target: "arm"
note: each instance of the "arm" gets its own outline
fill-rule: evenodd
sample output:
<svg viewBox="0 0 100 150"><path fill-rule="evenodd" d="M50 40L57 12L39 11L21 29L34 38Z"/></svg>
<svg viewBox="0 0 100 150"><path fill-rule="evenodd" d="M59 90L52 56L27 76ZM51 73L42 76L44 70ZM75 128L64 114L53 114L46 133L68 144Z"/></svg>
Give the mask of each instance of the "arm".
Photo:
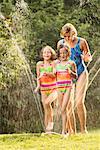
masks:
<svg viewBox="0 0 100 150"><path fill-rule="evenodd" d="M71 71L72 77L76 79L78 77L77 74L77 68L75 63L73 61L72 66L72 73Z"/></svg>
<svg viewBox="0 0 100 150"><path fill-rule="evenodd" d="M92 61L92 58L89 48L87 41L85 39L81 39L81 45L80 45L83 52L82 59L86 62Z"/></svg>
<svg viewBox="0 0 100 150"><path fill-rule="evenodd" d="M68 69L72 77L72 78L76 79L77 77L77 69L76 64L72 61L70 62L71 68L70 70L70 68Z"/></svg>
<svg viewBox="0 0 100 150"><path fill-rule="evenodd" d="M34 91L36 94L39 89L40 87L40 79L39 81L40 77L40 73L39 69L40 71L40 66L38 62L36 67L37 77L37 86Z"/></svg>

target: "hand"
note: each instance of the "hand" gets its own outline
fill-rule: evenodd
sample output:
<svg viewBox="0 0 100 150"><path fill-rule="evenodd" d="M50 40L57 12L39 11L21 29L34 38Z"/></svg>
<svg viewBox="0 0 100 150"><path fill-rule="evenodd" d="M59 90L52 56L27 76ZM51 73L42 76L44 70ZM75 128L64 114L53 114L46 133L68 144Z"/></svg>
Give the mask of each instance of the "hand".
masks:
<svg viewBox="0 0 100 150"><path fill-rule="evenodd" d="M34 93L37 93L39 89L39 87L36 87L36 90L35 88Z"/></svg>
<svg viewBox="0 0 100 150"><path fill-rule="evenodd" d="M55 77L55 74L51 72L52 73L46 73L43 75L48 76L52 78Z"/></svg>
<svg viewBox="0 0 100 150"><path fill-rule="evenodd" d="M85 55L82 54L81 56L82 60L85 60Z"/></svg>
<svg viewBox="0 0 100 150"><path fill-rule="evenodd" d="M45 73L42 73L37 79L37 80L41 79L41 77L45 75Z"/></svg>
<svg viewBox="0 0 100 150"><path fill-rule="evenodd" d="M86 62L93 60L92 59L91 55L87 52L88 53L83 52L83 54L81 56L82 60L84 60Z"/></svg>
<svg viewBox="0 0 100 150"><path fill-rule="evenodd" d="M85 57L86 55L84 51L83 52L81 56L82 60L85 60Z"/></svg>
<svg viewBox="0 0 100 150"><path fill-rule="evenodd" d="M72 71L68 66L67 70L70 75L72 72Z"/></svg>

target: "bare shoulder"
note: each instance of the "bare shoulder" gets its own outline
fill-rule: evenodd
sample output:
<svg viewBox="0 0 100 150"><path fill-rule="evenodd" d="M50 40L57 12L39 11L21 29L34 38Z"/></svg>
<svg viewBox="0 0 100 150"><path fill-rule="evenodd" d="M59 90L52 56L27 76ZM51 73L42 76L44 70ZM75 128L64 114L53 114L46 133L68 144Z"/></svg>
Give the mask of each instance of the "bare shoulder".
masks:
<svg viewBox="0 0 100 150"><path fill-rule="evenodd" d="M43 61L39 61L38 63L37 61L37 66L39 66L43 64Z"/></svg>
<svg viewBox="0 0 100 150"><path fill-rule="evenodd" d="M83 45L87 43L86 39L82 38L80 38L80 43Z"/></svg>
<svg viewBox="0 0 100 150"><path fill-rule="evenodd" d="M87 39L81 38L80 39L80 46L81 50L85 52L85 51L89 51L89 46L86 40Z"/></svg>
<svg viewBox="0 0 100 150"><path fill-rule="evenodd" d="M60 61L57 59L55 61L54 59L54 64L56 64Z"/></svg>

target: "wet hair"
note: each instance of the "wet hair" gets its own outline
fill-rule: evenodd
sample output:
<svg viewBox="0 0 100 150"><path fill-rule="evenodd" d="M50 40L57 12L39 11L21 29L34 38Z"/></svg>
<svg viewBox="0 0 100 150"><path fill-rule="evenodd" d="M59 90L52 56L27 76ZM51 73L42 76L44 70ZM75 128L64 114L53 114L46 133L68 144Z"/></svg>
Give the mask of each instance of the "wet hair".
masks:
<svg viewBox="0 0 100 150"><path fill-rule="evenodd" d="M44 47L43 47L40 53L40 57L43 61L43 52L45 49L49 49L51 53L51 59L49 60L55 60L56 58L56 53L54 49L48 45Z"/></svg>
<svg viewBox="0 0 100 150"><path fill-rule="evenodd" d="M68 55L67 53L67 57L70 57L71 53L69 45L65 44L67 45L59 45L59 47L57 51L57 56L59 59L60 55L60 50L63 49L66 51L67 51Z"/></svg>
<svg viewBox="0 0 100 150"><path fill-rule="evenodd" d="M72 35L77 36L77 31L75 27L73 27L75 26L70 23L68 23L64 25L61 30L60 34L62 38L64 38L65 33L70 33L70 36L74 36Z"/></svg>
<svg viewBox="0 0 100 150"><path fill-rule="evenodd" d="M64 47L64 44L59 44L57 48L58 50Z"/></svg>

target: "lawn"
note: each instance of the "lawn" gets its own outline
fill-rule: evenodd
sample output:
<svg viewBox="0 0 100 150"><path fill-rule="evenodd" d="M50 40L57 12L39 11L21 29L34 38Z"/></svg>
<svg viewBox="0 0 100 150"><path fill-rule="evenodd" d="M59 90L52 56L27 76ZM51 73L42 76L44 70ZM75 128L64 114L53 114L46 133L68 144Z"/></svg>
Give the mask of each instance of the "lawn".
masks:
<svg viewBox="0 0 100 150"><path fill-rule="evenodd" d="M51 135L37 134L39 133L35 134L24 133L22 134L1 134L0 137L0 150L100 150L100 130L94 130L96 131L91 131L87 134L82 134L78 133L78 134L67 137L66 138L56 134Z"/></svg>

